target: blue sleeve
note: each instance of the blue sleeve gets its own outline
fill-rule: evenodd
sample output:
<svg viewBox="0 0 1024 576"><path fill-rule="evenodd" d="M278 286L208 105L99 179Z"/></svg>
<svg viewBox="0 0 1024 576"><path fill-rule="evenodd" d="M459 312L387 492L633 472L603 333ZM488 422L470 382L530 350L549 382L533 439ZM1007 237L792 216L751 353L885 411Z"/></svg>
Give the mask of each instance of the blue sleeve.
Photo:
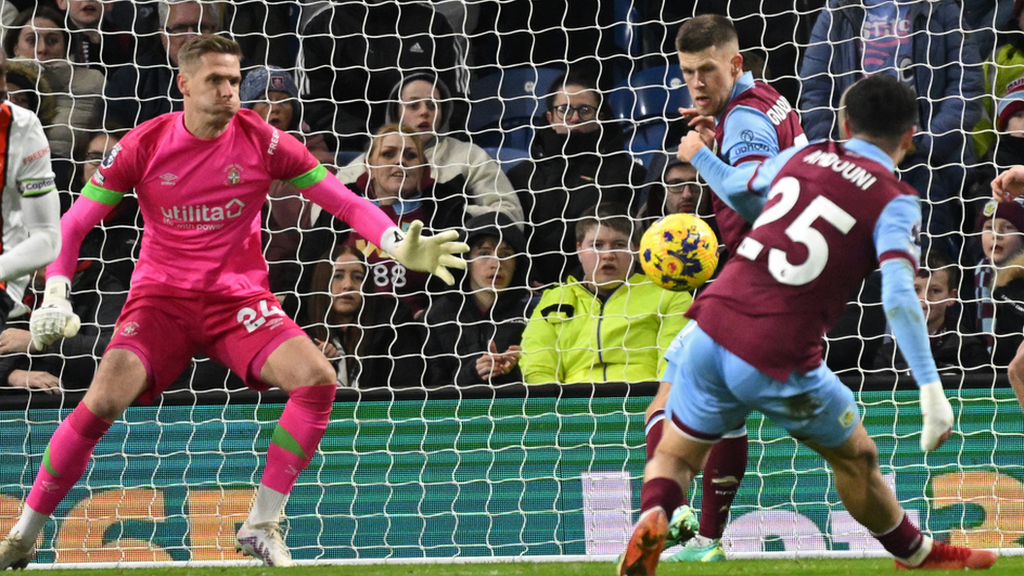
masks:
<svg viewBox="0 0 1024 576"><path fill-rule="evenodd" d="M918 199L912 196L902 195L889 202L883 210L876 224L873 237L878 258L882 262L892 257L901 257L909 261L914 268L918 266L920 255L920 247L919 236L921 228L921 213Z"/></svg>
<svg viewBox="0 0 1024 576"><path fill-rule="evenodd" d="M752 160L760 161L767 157L774 157L780 152L777 132L774 126L766 114L745 106L737 106L723 119L724 129L721 149L718 154L729 163L738 167L748 156Z"/></svg>
<svg viewBox="0 0 1024 576"><path fill-rule="evenodd" d="M875 227L874 238L877 253L882 264L882 297L883 307L899 348L910 367L918 385L939 381L939 376L931 353L924 316L914 285L914 278L920 252L918 238L921 216L917 199L910 196L901 196L892 200L883 210Z"/></svg>
<svg viewBox="0 0 1024 576"><path fill-rule="evenodd" d="M717 196L746 220L752 223L759 216L767 200L769 188L780 170L803 146L795 146L784 151L780 154L761 163L749 162L736 166L728 165L707 148L703 148L692 158L692 163Z"/></svg>
<svg viewBox="0 0 1024 576"><path fill-rule="evenodd" d="M898 258L884 261L882 265L882 299L884 310L900 351L910 367L918 386L939 381L939 377L931 351L923 312L914 287L914 271L910 263L904 259Z"/></svg>

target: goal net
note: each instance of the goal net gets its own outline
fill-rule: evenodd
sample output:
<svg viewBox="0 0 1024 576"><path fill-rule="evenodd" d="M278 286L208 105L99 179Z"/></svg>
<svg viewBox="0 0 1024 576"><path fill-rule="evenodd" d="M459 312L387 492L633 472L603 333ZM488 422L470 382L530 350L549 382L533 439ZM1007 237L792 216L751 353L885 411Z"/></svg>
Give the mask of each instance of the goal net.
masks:
<svg viewBox="0 0 1024 576"><path fill-rule="evenodd" d="M379 150L367 149L380 125L413 118L402 93L417 78L426 80L443 118L420 155L430 173L419 173L417 195L378 202L395 214L427 214L429 229L466 228L475 257L497 255L517 265L521 307L482 312L478 279L459 277L454 290L415 276L287 187L272 187L263 216L264 249L282 309L311 331L341 374L331 425L310 467L301 474L285 510L288 545L298 561L549 559L553 557L608 559L619 554L631 534L645 465L644 411L657 390L659 344L642 339L638 323L620 333L618 345L599 339L609 337L599 323L593 341L551 340L554 373L571 380L572 363L589 368L573 379L584 384L523 384L524 368L481 377L477 359L494 343L498 354L518 344L538 302L564 321L572 313L568 295L545 302L544 291L579 273L575 231L587 208L599 201L623 203L638 230L671 209L665 190L672 150L686 129L678 110L691 104L675 55L675 32L694 13L726 13L736 25L746 68L775 87L807 119L815 120L819 136L830 136L843 82L862 71L845 69L849 37L831 36L814 26L823 17L856 22L850 11L823 12L823 2L240 1L206 4L200 16L176 4L158 11L158 1L117 4L107 7L99 48L127 39L125 64L38 62L34 55L12 57L11 94L36 107L50 141L65 209L125 130L155 113L181 109L166 49L201 28L221 29L243 47L245 73L269 65L259 85L242 87L242 104L272 117L286 107L294 115L280 127L297 135L339 178L362 194L384 189ZM956 544L1016 551L1024 535L1024 471L1019 408L998 354L1000 336L992 287L1000 287L982 248L988 181L1014 156L1000 114L1014 98L989 64L1015 23L1010 8L951 1L902 3L891 20L873 18L856 29L878 47L896 45L894 62L870 63L884 73L893 69L922 93L916 152L898 170L920 193L925 220L922 228L925 280L948 282L945 296L932 304L961 335L939 364L957 417L953 437L938 452L919 452L921 418L915 389L886 325L877 276L851 294L846 315L826 339L825 357L860 403L886 479L909 516L934 537ZM234 533L245 518L285 396L252 391L209 358L200 356L154 405L132 406L101 441L84 476L48 523L38 543L39 563L235 562ZM42 353L0 355L0 533L15 523L54 429L81 399L124 302L144 226L130 194L123 209L96 228L84 246L73 293L76 305L89 305L81 340L58 342ZM748 469L722 541L728 557L881 555L884 551L842 507L826 464L782 429L753 412L746 423L751 437ZM347 253L365 277L355 318L335 316L339 289L331 288ZM567 72L591 79L601 96L595 107L573 93L560 109L556 80ZM17 22L36 2L0 1L5 36L50 26ZM597 127L591 135L558 135L550 125L578 121ZM629 290L616 323L638 315L641 287ZM902 10L954 26L919 30ZM262 323L274 310L250 310L240 321ZM204 225L200 212L168 217ZM621 358L622 369L608 377L607 358ZM706 205L694 201L694 211L711 220ZM820 70L809 68L808 53L819 57ZM699 508L699 478L690 499ZM64 35L73 49L81 34ZM807 92L826 86L816 102Z"/></svg>

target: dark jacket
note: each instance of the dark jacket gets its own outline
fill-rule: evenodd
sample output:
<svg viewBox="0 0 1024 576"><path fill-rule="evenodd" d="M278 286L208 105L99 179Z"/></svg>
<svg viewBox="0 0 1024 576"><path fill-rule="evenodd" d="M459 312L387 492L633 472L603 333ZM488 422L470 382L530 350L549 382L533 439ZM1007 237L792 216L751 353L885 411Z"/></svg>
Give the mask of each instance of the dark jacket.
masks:
<svg viewBox="0 0 1024 576"><path fill-rule="evenodd" d="M429 359L428 380L432 386L485 384L476 371L476 362L482 354L488 351L490 341L494 341L496 350L504 353L511 345L520 345L531 293L525 288L529 260L525 253L525 239L516 226L504 215L498 216L496 223L494 214L484 214L469 221L465 226L469 231L467 242L472 245L474 239L483 236L496 236L507 242L517 252L516 269L508 287L498 293L494 305L488 310L482 312L470 292L467 273L460 291L447 293L432 303L426 315L426 322L429 331L426 347L426 352ZM518 365L512 371L488 382L494 384L522 382L522 375Z"/></svg>
<svg viewBox="0 0 1024 576"><path fill-rule="evenodd" d="M975 369L990 366L990 356L985 341L980 337L961 333L952 318L948 318L946 324L938 333L929 336L930 348L937 367L940 371L955 369ZM909 370L909 366L895 342L891 340L882 345L879 351L875 368L892 368L902 371Z"/></svg>
<svg viewBox="0 0 1024 576"><path fill-rule="evenodd" d="M1018 348L1024 340L1024 255L1019 255L1006 262L1006 268L995 271L992 292L992 299L994 307L993 322L993 329L995 336L992 355L994 364L998 367L1006 367L1014 357Z"/></svg>
<svg viewBox="0 0 1024 576"><path fill-rule="evenodd" d="M70 390L84 390L89 387L102 356L113 335L116 322L127 299L127 287L120 282L115 275L104 273L100 263L94 262L90 267L75 276L72 287L72 302L74 312L79 315L83 325L77 335L69 338L62 338L51 344L41 353L11 355L0 358L0 382L6 383L11 372L17 369L48 372L59 378L63 389ZM26 324L10 324L5 327L29 330Z"/></svg>
<svg viewBox="0 0 1024 576"><path fill-rule="evenodd" d="M336 132L342 140L341 147L347 149L365 149L369 135L384 123L385 104L392 89L405 75L418 71L441 70L441 80L459 96L464 95L464 65L451 28L446 19L427 4L386 2L377 4L350 3L334 4L310 20L302 34L301 67L305 72L307 83L304 95L308 120L314 130Z"/></svg>
<svg viewBox="0 0 1024 576"><path fill-rule="evenodd" d="M601 130L588 134L560 135L549 127L542 128L536 134L531 151L532 160L521 162L509 171L509 179L518 192L529 227L527 251L532 257L530 280L546 284L560 282L566 274L569 263L576 261L575 221L587 209L599 203L619 203L634 214L638 200L638 191L643 184L647 172L642 165L635 163L625 151L621 129L612 124L604 124Z"/></svg>
<svg viewBox="0 0 1024 576"><path fill-rule="evenodd" d="M107 103L107 120L129 128L168 112L183 110L183 97L177 86L176 79L177 72L169 65L165 51L160 47L141 55L136 63L119 67L110 75L105 88L105 99Z"/></svg>
<svg viewBox="0 0 1024 576"><path fill-rule="evenodd" d="M353 350L345 350L340 342L331 339L344 359L332 362L337 370L346 370L348 383L356 382L359 389L383 387L401 388L422 386L424 369L423 350L424 333L422 325L415 322L410 311L395 298L378 294L364 294L364 303L358 318L358 328L352 326L347 329L360 331ZM316 320L310 319L310 323L305 328L312 337L320 337L314 327Z"/></svg>

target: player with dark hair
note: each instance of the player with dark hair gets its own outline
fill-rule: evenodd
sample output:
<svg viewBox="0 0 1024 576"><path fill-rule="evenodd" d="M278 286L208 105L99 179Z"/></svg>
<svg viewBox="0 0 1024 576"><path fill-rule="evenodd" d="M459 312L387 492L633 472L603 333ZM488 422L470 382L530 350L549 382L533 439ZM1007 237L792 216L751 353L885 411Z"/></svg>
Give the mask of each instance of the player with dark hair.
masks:
<svg viewBox="0 0 1024 576"><path fill-rule="evenodd" d="M995 552L957 547L933 540L912 523L881 475L875 445L863 426L852 392L822 363L822 337L843 312L849 291L881 263L884 310L918 383L923 421L921 447L925 452L938 448L952 432L953 414L931 355L923 318L913 283L919 256L920 211L916 192L893 175L894 168L912 146L917 116L916 94L891 75L874 75L855 84L845 93L841 124L846 143L827 141L795 147L760 165L730 167L715 156L694 133L682 140L679 156L692 161L716 193L754 226L720 277L701 294L687 314L692 320L668 349L665 379L673 384L666 409L671 422L645 472L640 519L620 563L619 575L653 575L669 529L666 513L685 502L685 489L702 468L713 444L757 409L825 458L833 470L836 489L846 509L897 559L897 568L956 569L990 567L997 559Z"/></svg>
<svg viewBox="0 0 1024 576"><path fill-rule="evenodd" d="M236 538L238 549L272 566L293 564L278 522L297 475L309 465L327 426L336 389L334 369L312 341L283 311L268 289L267 266L261 252L260 211L272 180L287 180L311 200L350 224L409 268L433 272L452 283L445 266L464 267L466 263L452 254L468 248L453 241L456 231L421 239L417 222L404 235L381 210L343 187L295 138L271 126L251 110L239 110L240 48L235 42L212 35L191 38L180 51L177 83L184 97L184 111L162 115L133 129L111 150L62 221L63 246L56 261L48 269L44 302L31 316L32 341L43 344L75 333L78 322L69 304L69 284L83 237L131 190L135 190L146 225L128 299L88 393L54 432L18 523L0 543L0 569L25 567L33 555L35 542L46 521L86 469L93 450L112 423L133 401L152 402L171 384L195 354L202 353L227 366L257 390L279 387L290 395L274 433L254 505Z"/></svg>
<svg viewBox="0 0 1024 576"><path fill-rule="evenodd" d="M732 166L759 164L791 146L806 142L798 117L786 99L766 83L754 80L752 74L744 71L736 29L728 18L718 15L701 15L686 21L679 29L676 40L679 61L694 107L680 110L709 146L716 145L720 158ZM721 540L729 515L730 509L746 470L748 455L748 442L745 424L739 421L737 429L728 432L712 451L703 479L701 514L698 533L696 519L690 507L683 507L672 516L669 546L689 540L683 550L672 556L673 561L725 561ZM726 247L732 255L750 229L750 224L725 203L713 195L712 199L716 222ZM650 460L661 436L664 425L664 408L670 385L664 381L647 411L647 453Z"/></svg>

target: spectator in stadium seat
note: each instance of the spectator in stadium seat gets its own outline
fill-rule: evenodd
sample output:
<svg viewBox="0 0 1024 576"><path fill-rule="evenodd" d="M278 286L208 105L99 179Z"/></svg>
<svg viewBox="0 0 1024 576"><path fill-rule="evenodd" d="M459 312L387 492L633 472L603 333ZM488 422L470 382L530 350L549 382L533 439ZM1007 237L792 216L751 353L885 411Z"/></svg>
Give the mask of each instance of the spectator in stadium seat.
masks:
<svg viewBox="0 0 1024 576"><path fill-rule="evenodd" d="M373 201L403 230L414 220L421 220L429 233L452 228L462 228L467 219L464 196L455 188L434 182L423 151L422 142L410 128L395 123L381 127L371 141L363 172L351 178L339 178L352 191ZM428 307L428 290L434 291L434 281L428 284L429 274L409 270L358 234L350 231L350 223L343 223L314 204L311 208L312 229L304 233L299 252L299 260L304 263L314 262L337 242L354 246L367 257L374 291L397 296L419 318ZM300 293L308 293L311 284L305 271L299 285Z"/></svg>
<svg viewBox="0 0 1024 576"><path fill-rule="evenodd" d="M976 124L980 116L979 100L982 93L982 72L980 58L973 40L964 35L960 8L956 0L936 0L852 2L848 0L829 0L826 9L820 13L800 69L803 88L800 104L803 125L809 140L838 136L837 112L841 94L858 79L873 73L893 74L913 88L919 96L920 129L915 137L915 147L900 165L902 179L912 185L922 197L932 201L923 205L925 227L945 252L955 253L955 242L948 233L956 229L954 215L965 180L965 166L975 163L974 146L969 146L966 132Z"/></svg>
<svg viewBox="0 0 1024 576"><path fill-rule="evenodd" d="M301 267L297 261L297 253L302 231L311 228L310 213L311 203L300 195L297 189L288 182L276 181L271 184L264 212L264 219L267 233L265 252L269 267L270 290L276 294L295 290ZM329 151L322 135L310 134L308 126L302 120L302 105L298 98L298 89L292 77L282 68L271 66L255 68L247 73L240 87L240 98L242 107L254 110L270 124L276 128L288 132L306 144L307 148L320 162L330 169L334 167L334 155Z"/></svg>
<svg viewBox="0 0 1024 576"><path fill-rule="evenodd" d="M460 291L449 292L432 303L426 315L428 334L426 347L429 369L429 381L432 386L512 383L523 381L518 364L526 311L530 298L525 279L528 266L525 237L509 218L501 213L488 213L473 218L466 225L470 250L467 258L468 266Z"/></svg>
<svg viewBox="0 0 1024 576"><path fill-rule="evenodd" d="M129 193L103 220L103 226L98 226L88 233L85 243L93 243L100 248L95 253L103 263L104 274L111 275L123 286L129 286L139 253L143 224L136 197ZM74 158L77 171L72 191L77 194L93 176L103 160L123 137L127 133L126 129L111 127L106 130L81 138L79 144L75 149ZM62 212L71 206L62 206Z"/></svg>
<svg viewBox="0 0 1024 576"><path fill-rule="evenodd" d="M50 8L39 7L21 11L4 37L4 48L8 57L19 59L28 63L38 63L41 75L45 77L55 99L56 111L52 124L44 126L54 157L69 159L75 144L75 130L97 129L102 121L104 76L98 72L71 62L68 54L70 35L62 26L63 19L61 14Z"/></svg>
<svg viewBox="0 0 1024 576"><path fill-rule="evenodd" d="M160 30L160 43L145 52L137 54L134 62L117 68L108 78L105 91L107 102L108 121L123 126L132 127L167 112L182 110L183 97L177 86L178 52L186 40L201 34L217 34L221 29L221 4L213 2L182 0L163 0L158 3Z"/></svg>
<svg viewBox="0 0 1024 576"><path fill-rule="evenodd" d="M676 148L664 154L657 154L653 160L647 176L646 199L636 216L641 221L643 230L655 221L667 215L679 213L694 214L706 221L718 234L711 199L712 192L698 175L696 168L676 156Z"/></svg>
<svg viewBox="0 0 1024 576"><path fill-rule="evenodd" d="M368 270L364 255L352 245L338 245L316 263L313 273L313 292L308 298L304 328L324 354L336 366L338 386L364 389L387 386L395 388L421 386L424 367L422 354L423 344L423 326L414 322L411 311L395 298L385 294L376 294L366 289Z"/></svg>
<svg viewBox="0 0 1024 576"><path fill-rule="evenodd" d="M1000 30L997 39L998 45L990 60L985 63L984 69L983 98L982 103L984 112L974 128L975 149L978 157L983 158L993 148L1002 129L998 127L999 121L998 103L1013 92L1024 88L1024 1L1019 0L1013 3L1012 19ZM982 54L987 53L981 49Z"/></svg>
<svg viewBox="0 0 1024 576"><path fill-rule="evenodd" d="M1018 347L1024 342L1024 261L1024 205L1019 201L1002 203L992 200L986 206L976 223L977 231L981 233L981 243L985 258L979 265L976 274L976 287L983 332L994 335L992 358L996 367L1006 367L1014 357Z"/></svg>
<svg viewBox="0 0 1024 576"><path fill-rule="evenodd" d="M930 251L924 266L919 268L914 282L924 315L932 353L938 369L973 369L990 364L990 356L985 342L979 337L964 333L976 331L972 323L963 321L957 306L961 272L959 266L941 251ZM902 372L910 369L895 341L890 340L881 347L876 362L876 368L894 368Z"/></svg>
<svg viewBox="0 0 1024 576"><path fill-rule="evenodd" d="M38 66L27 61L8 61L6 76L8 100L35 113L43 126L52 125L57 113L55 98L46 76L41 74Z"/></svg>
<svg viewBox="0 0 1024 576"><path fill-rule="evenodd" d="M388 101L385 123L401 123L416 131L423 143L425 154L435 181L457 188L465 194L468 201L466 209L470 215L475 216L494 211L504 212L522 228L523 214L519 198L514 192L512 185L496 160L480 147L450 136L450 118L454 109L451 91L435 72L421 72L406 76L392 91ZM343 167L339 173L343 180L363 171L364 156L360 155L347 167Z"/></svg>
<svg viewBox="0 0 1024 576"><path fill-rule="evenodd" d="M87 65L91 68L104 72L111 67L130 63L135 53L135 43L132 35L120 30L108 19L104 18L107 3L96 0L56 0L58 8L65 12L65 26L71 33L70 54L75 62Z"/></svg>
<svg viewBox="0 0 1024 576"><path fill-rule="evenodd" d="M635 193L644 183L646 169L632 160L626 151L622 130L617 123L609 122L604 99L593 77L579 72L569 71L553 83L546 98L546 125L537 131L531 149L531 160L523 161L509 171L509 179L518 192L528 226L528 252L531 257L530 281L544 285L560 282L567 274L576 244L573 231L576 222L584 210L598 203L620 206L634 214L638 201Z"/></svg>
<svg viewBox="0 0 1024 576"><path fill-rule="evenodd" d="M302 30L299 68L304 74L300 83L313 130L333 133L339 140L338 149L363 151L371 134L384 124L389 95L401 79L417 72L437 71L445 85L452 90L455 99L463 99L468 89L468 73L465 67L465 58L446 19L428 3L373 0L369 2L335 2L312 18ZM464 122L465 112L461 103L448 119L450 125L457 128Z"/></svg>
<svg viewBox="0 0 1024 576"><path fill-rule="evenodd" d="M127 299L127 285L121 283L115 275L106 273L105 264L99 260L102 243L102 238L93 237L83 245L79 266L72 280L74 295L73 310L81 318L82 328L75 336L60 339L39 350L32 342L27 322L11 323L0 334L0 385L18 388L37 389L50 394L62 391L87 389L99 364L100 357L112 338L116 321ZM26 296L28 301L41 302L44 291L44 268L34 275L34 284Z"/></svg>
<svg viewBox="0 0 1024 576"><path fill-rule="evenodd" d="M570 276L566 283L546 290L530 318L523 335L521 367L526 384L594 382L658 382L665 367L664 354L668 346L687 321L683 314L690 306L693 297L687 292L666 291L651 282L642 274L634 274L635 224L629 217L622 215L626 207L601 205L586 211L576 225L577 253L584 272L581 281Z"/></svg>

